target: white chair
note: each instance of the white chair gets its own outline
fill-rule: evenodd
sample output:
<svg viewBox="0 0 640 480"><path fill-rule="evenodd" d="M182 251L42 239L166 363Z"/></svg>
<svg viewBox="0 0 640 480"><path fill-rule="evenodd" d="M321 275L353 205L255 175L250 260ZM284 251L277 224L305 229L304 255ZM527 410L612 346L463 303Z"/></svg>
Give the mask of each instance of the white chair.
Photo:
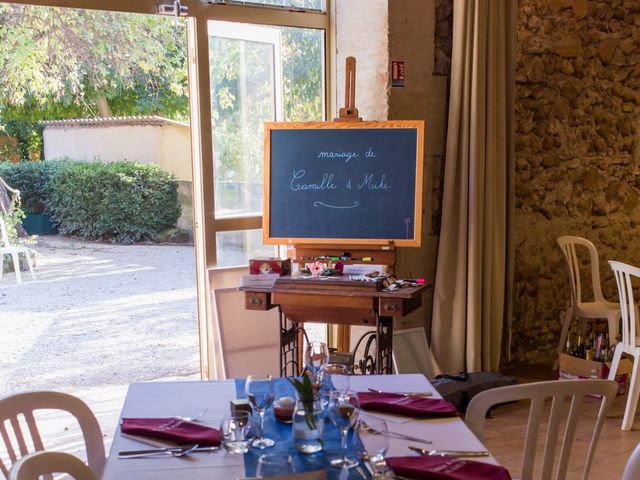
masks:
<svg viewBox="0 0 640 480"><path fill-rule="evenodd" d="M486 413L492 406L502 403L530 399L531 403L523 453L521 480L529 480L533 478L537 439L542 419L545 399L552 399L547 425L547 432L542 461L542 480L547 480L552 478L556 450L561 421L566 420L556 477L557 480L565 479L579 413L579 408L585 395L603 395L586 459L582 478L586 480L588 476L596 446L606 415L610 409L618 389L618 383L607 380L568 380L540 382L502 387L484 391L473 397L467 409L465 421L474 434L482 441ZM565 411L565 401L569 397L571 401L569 411Z"/></svg>
<svg viewBox="0 0 640 480"><path fill-rule="evenodd" d="M564 254L568 268L571 287L571 305L566 311L557 352L562 354L570 325L573 318L588 319L606 319L608 323L609 337L611 342L615 341L618 334L619 324L621 316L619 304L607 301L603 296L601 288L598 254L596 248L589 240L575 236L563 236L558 238L558 243ZM593 301L583 301L582 294L582 284L580 274L580 265L576 251L577 246L586 247L589 254L593 297ZM553 366L555 370L558 365L557 359Z"/></svg>
<svg viewBox="0 0 640 480"><path fill-rule="evenodd" d="M0 217L0 258L2 261L0 264L0 280L2 279L4 264L4 256L8 255L12 256L17 283L22 283L20 268L19 255L24 254L26 258L27 264L33 280L35 280L35 276L28 248L20 246L12 246L9 241L9 237L6 225L3 218Z"/></svg>
<svg viewBox="0 0 640 480"><path fill-rule="evenodd" d="M640 442L630 456L627 462L623 475L622 480L636 480L640 479Z"/></svg>
<svg viewBox="0 0 640 480"><path fill-rule="evenodd" d="M28 442L33 444L34 451L45 450L34 415L34 411L43 409L64 411L75 417L81 429L86 449L88 465L98 479L100 477L106 460L102 434L100 427L93 413L83 401L74 396L58 392L27 392L7 396L0 399L0 435L11 464L17 463L18 459L28 454ZM0 459L0 470L6 477L9 473L9 467Z"/></svg>
<svg viewBox="0 0 640 480"><path fill-rule="evenodd" d="M76 480L97 480L96 475L81 460L74 456L63 452L41 451L29 454L23 457L15 463L11 469L8 480L36 480L43 476L49 475L55 473L64 473L69 475Z"/></svg>
<svg viewBox="0 0 640 480"><path fill-rule="evenodd" d="M616 279L622 315L622 341L616 345L613 359L609 375L609 380L614 378L623 353L634 356L634 361L622 425L622 430L631 430L640 393L640 379L638 375L640 368L640 339L637 335L638 311L634 301L632 282L632 277L640 278L640 269L617 261L610 261L609 263Z"/></svg>

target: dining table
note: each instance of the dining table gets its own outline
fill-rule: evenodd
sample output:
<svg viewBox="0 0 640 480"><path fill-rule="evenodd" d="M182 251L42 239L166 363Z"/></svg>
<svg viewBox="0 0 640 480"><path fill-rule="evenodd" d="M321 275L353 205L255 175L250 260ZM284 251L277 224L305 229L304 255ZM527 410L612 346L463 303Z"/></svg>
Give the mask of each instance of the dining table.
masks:
<svg viewBox="0 0 640 480"><path fill-rule="evenodd" d="M325 470L329 479L344 479L346 473L328 465L328 459L340 456L340 441L327 441L323 452L312 454L297 453L293 446L291 426L276 421L271 407L265 416L265 432L276 441L276 447L263 450L250 449L247 454L231 454L222 449L210 452L197 452L181 457L166 455L141 458L118 458L118 452L151 448L138 440L122 434L119 425L116 430L101 480L228 479L254 478L257 459L262 453L285 449L294 457L297 472ZM188 417L207 410L196 422L217 428L223 416L229 413L231 402L243 396L244 378L212 381L181 381L134 383L129 386L120 418L149 418ZM418 455L408 447L415 446L430 450L485 451L485 447L468 428L460 416L429 419L418 419L361 410L361 418L372 416L384 419L388 426L390 441L387 457ZM391 375L366 375L350 377L350 390L361 392L372 390L388 392L420 392L434 398L442 398L423 374L395 374ZM371 478L365 469L360 467L349 470L347 479ZM395 433L407 435L431 442L427 444L400 438ZM491 455L473 460L497 464Z"/></svg>

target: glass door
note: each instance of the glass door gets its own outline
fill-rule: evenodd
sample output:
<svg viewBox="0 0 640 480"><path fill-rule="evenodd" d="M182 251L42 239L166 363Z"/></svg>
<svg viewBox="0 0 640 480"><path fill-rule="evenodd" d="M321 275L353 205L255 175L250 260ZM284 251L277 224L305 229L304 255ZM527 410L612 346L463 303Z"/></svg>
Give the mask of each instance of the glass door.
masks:
<svg viewBox="0 0 640 480"><path fill-rule="evenodd" d="M264 123L271 121L301 121L322 120L324 116L324 47L324 31L315 29L256 25L216 21L209 21L208 26L213 135L215 210L215 219L220 227L216 232L217 267L247 265L248 259L255 256L273 256L279 254L274 246L263 245L261 228L263 192ZM229 221L226 229L224 220Z"/></svg>

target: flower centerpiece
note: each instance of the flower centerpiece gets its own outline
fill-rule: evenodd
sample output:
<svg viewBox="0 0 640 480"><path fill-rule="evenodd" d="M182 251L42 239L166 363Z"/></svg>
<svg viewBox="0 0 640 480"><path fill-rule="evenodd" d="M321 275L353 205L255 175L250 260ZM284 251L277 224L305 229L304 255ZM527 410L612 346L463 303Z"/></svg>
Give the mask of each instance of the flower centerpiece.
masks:
<svg viewBox="0 0 640 480"><path fill-rule="evenodd" d="M321 451L323 447L323 441L324 419L322 415L322 407L318 390L314 385L308 375L303 375L301 380L294 378L287 378L295 388L298 396L293 417L293 426L294 442L297 449L303 453L315 453Z"/></svg>

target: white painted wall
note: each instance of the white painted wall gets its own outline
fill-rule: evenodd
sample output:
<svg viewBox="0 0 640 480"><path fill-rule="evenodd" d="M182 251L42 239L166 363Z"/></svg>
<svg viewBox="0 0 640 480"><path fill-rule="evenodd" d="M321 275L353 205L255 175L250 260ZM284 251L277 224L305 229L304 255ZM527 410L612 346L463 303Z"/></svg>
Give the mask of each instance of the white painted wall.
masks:
<svg viewBox="0 0 640 480"><path fill-rule="evenodd" d="M43 133L45 160L58 160L65 157L76 160L115 162L113 161L129 160L145 164L155 163L176 176L179 181L192 181L191 161L190 130L186 125L163 124L165 125L115 125L93 126L46 126Z"/></svg>
<svg viewBox="0 0 640 480"><path fill-rule="evenodd" d="M352 56L356 58L356 107L359 111L359 115L364 121L387 120L388 116L389 49L388 34L389 27L388 8L388 0L336 0L336 38L337 104L336 112L344 106L345 57Z"/></svg>

